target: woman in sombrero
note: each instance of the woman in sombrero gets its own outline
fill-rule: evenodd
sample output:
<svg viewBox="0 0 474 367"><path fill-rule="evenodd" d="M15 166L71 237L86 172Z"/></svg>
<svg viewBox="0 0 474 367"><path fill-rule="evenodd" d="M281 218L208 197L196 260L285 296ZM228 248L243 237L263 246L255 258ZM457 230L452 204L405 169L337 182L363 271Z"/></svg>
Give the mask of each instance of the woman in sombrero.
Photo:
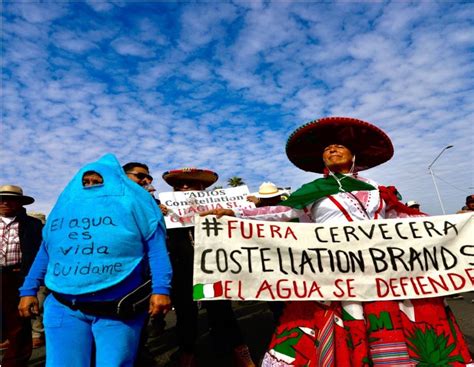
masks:
<svg viewBox="0 0 474 367"><path fill-rule="evenodd" d="M415 300L360 302L288 302L263 360L262 366L334 366L338 367L357 366L464 366L472 362L467 346L453 316L440 297ZM224 215L235 215L242 218L275 221L286 221L296 218L305 222L340 222L424 215L405 206L399 201L395 188L382 186L371 180L360 177L357 172L374 167L389 160L393 154L393 146L388 136L376 126L357 119L341 117L330 117L311 122L297 129L287 141L286 152L291 162L303 170L324 174L324 177L304 185L278 206L235 210L215 210L209 214Z"/></svg>

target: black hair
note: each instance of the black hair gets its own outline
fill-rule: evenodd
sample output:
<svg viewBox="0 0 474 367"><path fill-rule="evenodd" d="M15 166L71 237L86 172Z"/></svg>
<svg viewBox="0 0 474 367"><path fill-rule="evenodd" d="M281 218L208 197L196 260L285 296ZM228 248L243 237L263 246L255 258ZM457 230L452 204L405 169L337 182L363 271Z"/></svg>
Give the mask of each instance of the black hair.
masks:
<svg viewBox="0 0 474 367"><path fill-rule="evenodd" d="M129 162L122 166L122 167L125 172L127 172L131 170L136 167L138 167L146 169L148 172L149 170L149 169L147 165L142 163L136 162Z"/></svg>
<svg viewBox="0 0 474 367"><path fill-rule="evenodd" d="M102 177L102 175L96 171L92 170L91 170L84 172L82 176L83 177L87 176L88 175L94 174L98 175Z"/></svg>

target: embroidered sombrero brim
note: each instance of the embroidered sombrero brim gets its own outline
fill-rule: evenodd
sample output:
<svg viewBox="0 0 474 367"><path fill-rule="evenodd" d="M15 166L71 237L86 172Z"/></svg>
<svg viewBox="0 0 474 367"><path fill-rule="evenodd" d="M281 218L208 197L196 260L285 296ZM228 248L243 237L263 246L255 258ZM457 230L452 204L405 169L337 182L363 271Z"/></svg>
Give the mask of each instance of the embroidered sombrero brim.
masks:
<svg viewBox="0 0 474 367"><path fill-rule="evenodd" d="M360 171L365 170L381 164L387 161L393 156L394 150L390 138L379 128L367 122L353 118L343 117L328 117L310 122L300 127L291 134L287 142L286 151L289 160L299 168L308 171L319 173L323 173L325 166L322 159L323 150L329 145L334 144L341 144L349 148L356 157L355 164L355 170Z"/></svg>
<svg viewBox="0 0 474 367"><path fill-rule="evenodd" d="M218 176L215 172L208 170L193 168L182 168L184 169L173 170L165 172L162 177L170 186L175 187L179 183L183 181L196 181L202 183L205 188L207 188L218 180Z"/></svg>

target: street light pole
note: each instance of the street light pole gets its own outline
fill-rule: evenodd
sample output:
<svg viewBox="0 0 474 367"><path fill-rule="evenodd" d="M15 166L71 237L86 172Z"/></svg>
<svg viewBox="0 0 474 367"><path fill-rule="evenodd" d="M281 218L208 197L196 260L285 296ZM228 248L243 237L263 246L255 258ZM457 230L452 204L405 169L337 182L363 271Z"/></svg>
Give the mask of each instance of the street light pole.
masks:
<svg viewBox="0 0 474 367"><path fill-rule="evenodd" d="M453 147L453 145L449 145L445 147L441 150L441 151L432 162L428 167L429 170L431 175L440 204L443 214L443 215L447 214L445 212L445 210L439 191L437 185L432 168L431 168L438 159L444 152L444 151Z"/></svg>

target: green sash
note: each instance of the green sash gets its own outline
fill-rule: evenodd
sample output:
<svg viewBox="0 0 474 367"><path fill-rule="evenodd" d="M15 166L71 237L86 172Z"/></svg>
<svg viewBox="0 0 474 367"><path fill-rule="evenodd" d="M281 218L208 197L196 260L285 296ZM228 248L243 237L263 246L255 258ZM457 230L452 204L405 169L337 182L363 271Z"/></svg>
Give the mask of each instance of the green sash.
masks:
<svg viewBox="0 0 474 367"><path fill-rule="evenodd" d="M338 173L336 175L340 181L342 189L340 187L337 181L332 175L325 178L320 178L304 185L293 193L292 193L288 199L280 203L279 205L288 206L297 209L302 209L308 205L324 197L342 192L363 191L377 190L374 186L345 175Z"/></svg>

